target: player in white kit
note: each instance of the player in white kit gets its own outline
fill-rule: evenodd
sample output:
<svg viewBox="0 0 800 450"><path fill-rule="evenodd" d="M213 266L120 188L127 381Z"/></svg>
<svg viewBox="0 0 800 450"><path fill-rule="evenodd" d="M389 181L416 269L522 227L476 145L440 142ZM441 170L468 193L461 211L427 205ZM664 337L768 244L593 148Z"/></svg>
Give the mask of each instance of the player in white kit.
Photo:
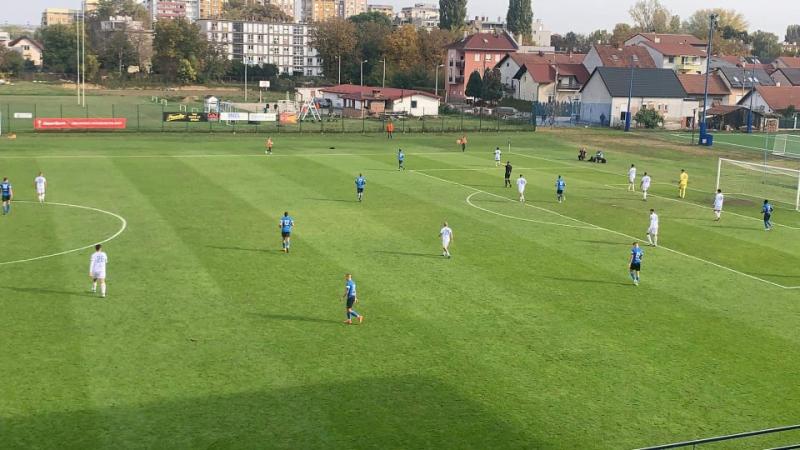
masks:
<svg viewBox="0 0 800 450"><path fill-rule="evenodd" d="M520 174L518 179L516 183L517 183L517 186L519 195L519 199L520 203L525 201L524 192L526 187L527 181L523 176L524 175Z"/></svg>
<svg viewBox="0 0 800 450"><path fill-rule="evenodd" d="M650 224L647 232L647 236L650 246L657 246L657 240L659 224L659 219L654 209L650 209Z"/></svg>
<svg viewBox="0 0 800 450"><path fill-rule="evenodd" d="M101 250L101 244L95 244L95 250L90 259L89 275L92 279L93 284L92 287L92 292L97 293L97 286L99 281L100 287L100 293L102 298L106 297L106 285L105 281L106 277L106 267L108 260L106 253Z"/></svg>
<svg viewBox="0 0 800 450"><path fill-rule="evenodd" d="M441 230L439 234L442 240L443 256L450 258L449 246L454 239L454 234L451 228L449 227L447 222L445 221Z"/></svg>
<svg viewBox="0 0 800 450"><path fill-rule="evenodd" d="M715 221L720 221L721 217L721 213L723 208L724 199L724 195L722 193L721 189L718 189L714 199L713 207L715 216Z"/></svg>
<svg viewBox="0 0 800 450"><path fill-rule="evenodd" d="M628 190L631 191L635 191L635 184L634 186L636 175L636 170L635 165L632 164L628 172Z"/></svg>
<svg viewBox="0 0 800 450"><path fill-rule="evenodd" d="M645 172L641 179L640 187L643 193L643 201L647 201L647 193L649 189L651 182L651 177Z"/></svg>
<svg viewBox="0 0 800 450"><path fill-rule="evenodd" d="M494 149L494 159L496 167L499 167L501 164L501 151L499 147L496 147L495 151Z"/></svg>
<svg viewBox="0 0 800 450"><path fill-rule="evenodd" d="M44 203L45 199L45 193L47 185L47 181L42 172L39 172L38 176L34 180L34 186L40 203Z"/></svg>

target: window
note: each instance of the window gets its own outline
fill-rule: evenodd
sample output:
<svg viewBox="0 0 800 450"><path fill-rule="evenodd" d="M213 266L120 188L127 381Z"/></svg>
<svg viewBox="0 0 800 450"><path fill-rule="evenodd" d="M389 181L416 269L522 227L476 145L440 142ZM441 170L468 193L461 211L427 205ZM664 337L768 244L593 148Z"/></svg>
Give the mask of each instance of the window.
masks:
<svg viewBox="0 0 800 450"><path fill-rule="evenodd" d="M252 45L248 45L247 48L249 51L253 51L254 50L254 46Z"/></svg>
<svg viewBox="0 0 800 450"><path fill-rule="evenodd" d="M411 108L413 109L417 108L417 104L418 104L417 100L412 100L411 103Z"/></svg>
<svg viewBox="0 0 800 450"><path fill-rule="evenodd" d="M668 62L670 63L674 63L674 58L675 60L674 56L669 56L668 58Z"/></svg>
<svg viewBox="0 0 800 450"><path fill-rule="evenodd" d="M22 46L23 50L27 51L30 50L30 46L28 45L24 45Z"/></svg>
<svg viewBox="0 0 800 450"><path fill-rule="evenodd" d="M475 62L479 62L480 60L480 55L476 53L474 56L474 60Z"/></svg>

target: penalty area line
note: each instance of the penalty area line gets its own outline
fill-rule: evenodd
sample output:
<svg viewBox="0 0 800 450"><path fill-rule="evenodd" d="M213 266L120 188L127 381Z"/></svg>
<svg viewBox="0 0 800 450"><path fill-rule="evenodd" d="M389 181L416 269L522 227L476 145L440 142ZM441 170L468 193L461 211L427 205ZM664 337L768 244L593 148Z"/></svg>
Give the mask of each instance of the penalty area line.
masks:
<svg viewBox="0 0 800 450"><path fill-rule="evenodd" d="M800 286L786 286L728 267L718 263L663 246L658 246L657 248L677 255L713 266L720 269L776 287L783 289L800 289ZM627 238L636 241L643 241L643 239L618 231L603 227L544 208L532 205L528 205L540 210L552 213L564 218L577 222L592 228ZM503 198L504 197L453 181L441 178L421 172L416 172L421 175L444 182L459 186L476 191Z"/></svg>

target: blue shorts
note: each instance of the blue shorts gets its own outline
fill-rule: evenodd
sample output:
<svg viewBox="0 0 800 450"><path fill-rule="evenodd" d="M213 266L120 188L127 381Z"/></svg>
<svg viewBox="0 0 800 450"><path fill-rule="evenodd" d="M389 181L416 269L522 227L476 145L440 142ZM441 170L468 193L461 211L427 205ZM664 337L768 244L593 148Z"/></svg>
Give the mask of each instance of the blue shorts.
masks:
<svg viewBox="0 0 800 450"><path fill-rule="evenodd" d="M357 188L357 193L363 193L364 189L365 188Z"/></svg>
<svg viewBox="0 0 800 450"><path fill-rule="evenodd" d="M287 238L291 236L291 231L282 231L281 234L283 238Z"/></svg>
<svg viewBox="0 0 800 450"><path fill-rule="evenodd" d="M348 309L352 308L355 303L356 299L356 297L348 297L347 300L346 306Z"/></svg>

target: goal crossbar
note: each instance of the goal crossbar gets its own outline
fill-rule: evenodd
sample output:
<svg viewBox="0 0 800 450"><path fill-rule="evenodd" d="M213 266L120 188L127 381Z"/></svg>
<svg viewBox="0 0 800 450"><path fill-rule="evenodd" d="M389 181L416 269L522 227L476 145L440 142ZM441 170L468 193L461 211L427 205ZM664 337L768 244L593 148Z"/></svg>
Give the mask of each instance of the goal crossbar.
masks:
<svg viewBox="0 0 800 450"><path fill-rule="evenodd" d="M793 205L795 210L800 211L800 170L759 163L723 158L719 158L718 163L716 181L716 189L723 189L728 192L732 192L751 197L759 197Z"/></svg>

